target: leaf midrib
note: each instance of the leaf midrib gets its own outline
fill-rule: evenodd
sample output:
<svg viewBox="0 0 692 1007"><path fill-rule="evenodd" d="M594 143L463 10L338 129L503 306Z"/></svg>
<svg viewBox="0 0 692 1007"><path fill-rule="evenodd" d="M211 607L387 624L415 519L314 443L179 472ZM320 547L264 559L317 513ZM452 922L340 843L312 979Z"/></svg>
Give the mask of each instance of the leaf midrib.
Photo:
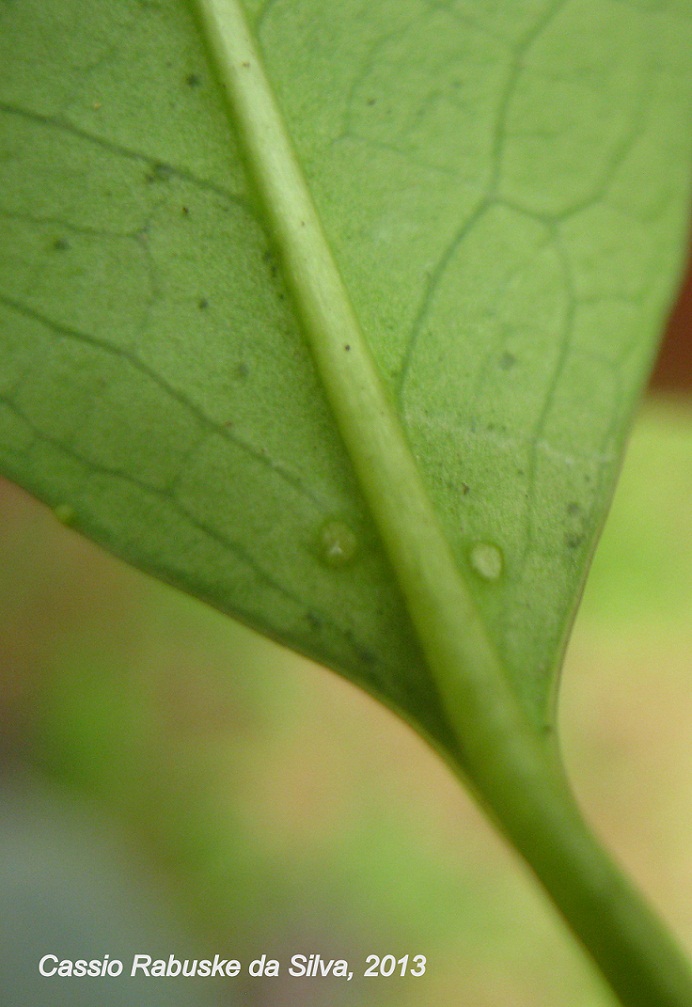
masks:
<svg viewBox="0 0 692 1007"><path fill-rule="evenodd" d="M491 746L499 753L509 735L524 737L531 748L540 744L509 682L470 589L444 535L397 414L381 380L323 229L239 0L197 0L209 46L228 97L233 125L240 135L249 174L258 193L293 296L295 309L369 508L380 533L448 717L465 749L478 745L482 763Z"/></svg>

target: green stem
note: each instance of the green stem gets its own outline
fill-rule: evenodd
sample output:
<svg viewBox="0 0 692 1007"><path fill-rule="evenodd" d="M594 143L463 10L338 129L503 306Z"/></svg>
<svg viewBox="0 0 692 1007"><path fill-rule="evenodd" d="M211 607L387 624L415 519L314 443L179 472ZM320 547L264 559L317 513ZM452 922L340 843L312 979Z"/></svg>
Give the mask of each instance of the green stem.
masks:
<svg viewBox="0 0 692 1007"><path fill-rule="evenodd" d="M692 972L686 959L665 927L597 840L564 787L552 787L548 778L522 779L505 765L497 781L484 776L479 785L499 828L526 860L573 932L577 936L625 1007L681 1007L692 1002Z"/></svg>
<svg viewBox="0 0 692 1007"><path fill-rule="evenodd" d="M500 827L530 865L627 1007L688 1007L692 1001L692 975L666 931L622 877L582 821L555 765L516 699L482 619L443 534L395 410L383 386L333 257L269 84L239 0L198 0L203 23L232 107L252 175L283 262L303 326L333 410L396 574L448 717L459 739L466 772L479 796Z"/></svg>

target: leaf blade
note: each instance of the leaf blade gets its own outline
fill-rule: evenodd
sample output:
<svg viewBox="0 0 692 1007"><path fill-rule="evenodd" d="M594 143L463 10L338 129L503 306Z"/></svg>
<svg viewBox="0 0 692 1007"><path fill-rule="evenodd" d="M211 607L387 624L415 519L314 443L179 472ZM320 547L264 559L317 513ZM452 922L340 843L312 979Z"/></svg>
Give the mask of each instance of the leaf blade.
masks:
<svg viewBox="0 0 692 1007"><path fill-rule="evenodd" d="M440 738L446 730L396 586L305 349L198 35L185 4L159 9L131 3L110 14L104 6L45 8L40 19L7 5L3 13L6 64L20 70L4 78L3 133L14 147L6 167L3 225L13 252L2 273L8 338L3 340L4 464L9 472L55 506L72 505L79 526L120 554L349 674ZM263 53L343 273L385 377L408 360L398 391L408 434L461 568L467 573L530 717L544 724L553 673L614 473L633 394L629 391L612 438L604 409L581 479L601 480L588 494L535 438L522 437L522 478L514 446L491 429L527 399L564 454L583 408L572 390L591 386L591 371L573 374L548 409L535 392L535 368L557 373L560 347L535 353L536 313L543 340L566 318L567 271L551 234L569 244L584 300L600 295L603 275L627 291L630 246L640 277L649 268L641 239L618 212L614 239L593 259L588 240L596 224L587 206L556 224L534 216L579 200L585 183L531 189L525 168L531 162L520 128L537 75L555 73L545 32L564 17L549 4L519 5L504 19L489 4L432 12L415 3L375 6L339 5L339 10L275 3L259 10ZM676 160L660 158L659 134L673 152L680 97L618 170L618 191L644 214L657 205L640 168L658 162L658 199L667 184L678 202L659 231L668 264L678 252L685 184ZM592 349L599 325L630 332L644 324L648 346L629 370L630 389L639 383L673 272L669 264L641 316L619 298L583 309L584 347ZM354 565L335 571L320 561L320 529L333 518L352 526L362 544ZM429 93L431 68L437 66L452 97L454 77L470 60L479 80L471 107ZM479 577L471 559L478 543L501 545L506 588ZM450 172L442 126L467 123L470 147L453 147L461 167ZM661 52L687 24L669 12L636 14L637 25L667 25ZM507 169L492 164L499 142L492 110L514 124ZM527 472L534 471L534 500L549 499L546 513L526 512ZM50 32L60 41L38 68L20 53L41 51ZM89 54L69 88L64 82L76 44ZM547 541L524 561L530 518ZM334 103L350 115L346 139L334 135ZM470 332L482 350L475 363L464 343ZM133 79L151 96L148 102L133 101ZM462 312L465 339L449 339ZM189 124L204 116L204 144ZM668 66L684 65L677 40ZM517 378L525 353L532 363L523 382ZM508 82L523 72L528 79L513 93ZM509 317L514 325L511 345L502 340ZM615 145L628 133L621 113ZM298 49L296 37L322 42ZM228 249L243 247L242 264ZM169 67L158 41L166 37ZM116 359L128 377L113 373ZM472 60L481 45L483 66Z"/></svg>

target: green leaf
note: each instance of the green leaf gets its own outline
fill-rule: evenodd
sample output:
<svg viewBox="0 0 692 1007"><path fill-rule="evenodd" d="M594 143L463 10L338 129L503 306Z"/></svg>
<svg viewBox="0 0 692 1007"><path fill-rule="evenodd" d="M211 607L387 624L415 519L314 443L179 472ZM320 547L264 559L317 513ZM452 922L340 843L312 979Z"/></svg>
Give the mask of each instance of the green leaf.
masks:
<svg viewBox="0 0 692 1007"><path fill-rule="evenodd" d="M41 1L0 5L0 206L4 235L0 275L0 460L5 471L54 507L55 513L113 551L346 674L409 718L463 773L549 891L628 1006L681 1005L689 1000L690 975L671 942L585 830L556 763L552 738L555 677L587 567L612 489L625 436L680 266L688 199L691 10L685 2L430 0L355 2L203 0Z"/></svg>
<svg viewBox="0 0 692 1007"><path fill-rule="evenodd" d="M444 530L526 709L537 724L549 723L551 686L621 455L623 438L678 270L687 193L685 149L690 18L688 4L459 2L289 3L248 4L267 69L351 299L398 410ZM40 2L0 6L2 293L0 450L4 469L82 531L123 557L350 676L445 744L449 737L395 581L327 405L284 283L276 249L241 158L214 66L189 3Z"/></svg>

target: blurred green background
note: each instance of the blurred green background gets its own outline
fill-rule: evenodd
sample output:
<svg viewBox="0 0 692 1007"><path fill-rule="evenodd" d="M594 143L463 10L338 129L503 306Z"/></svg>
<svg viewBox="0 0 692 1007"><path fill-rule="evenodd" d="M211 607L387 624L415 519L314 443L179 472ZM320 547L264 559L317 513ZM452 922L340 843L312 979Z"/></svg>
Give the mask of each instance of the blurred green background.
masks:
<svg viewBox="0 0 692 1007"><path fill-rule="evenodd" d="M287 964L292 954L318 952L327 958L347 958L357 973L353 981L289 978L257 979L210 980L182 991L187 1003L372 1007L604 1007L613 1003L517 859L511 855L440 761L406 725L337 676L279 648L196 602L124 566L59 524L49 511L7 483L0 484L0 710L4 775L32 813L10 815L3 835L8 864L21 854L37 885L43 869L77 916L86 911L73 872L93 861L94 837L118 850L120 873L100 896L126 885L149 901L120 926L138 928L149 909L160 917L146 933L172 933L161 945L182 957L232 956L246 962L265 952ZM678 933L692 949L692 426L690 406L651 400L639 418L618 493L593 568L564 669L560 719L570 776L590 820ZM424 978L358 979L369 953L428 956ZM48 952L67 938L54 902L40 895L35 923ZM117 944L114 917L89 910L90 934L105 954ZM178 1003L163 978L140 989L139 1004ZM30 987L14 957L15 1005L43 1006ZM52 867L41 868L30 834L39 833ZM58 1004L55 981L43 981L45 1004ZM146 939L132 931L136 951L147 951Z"/></svg>

